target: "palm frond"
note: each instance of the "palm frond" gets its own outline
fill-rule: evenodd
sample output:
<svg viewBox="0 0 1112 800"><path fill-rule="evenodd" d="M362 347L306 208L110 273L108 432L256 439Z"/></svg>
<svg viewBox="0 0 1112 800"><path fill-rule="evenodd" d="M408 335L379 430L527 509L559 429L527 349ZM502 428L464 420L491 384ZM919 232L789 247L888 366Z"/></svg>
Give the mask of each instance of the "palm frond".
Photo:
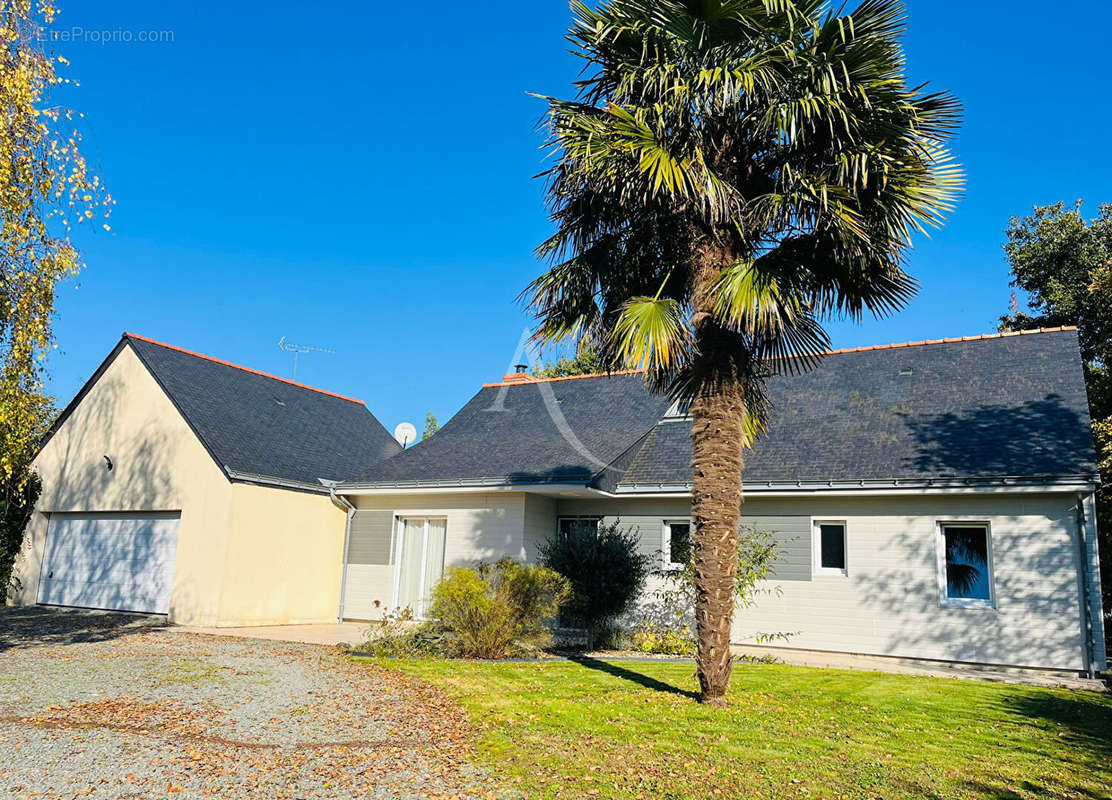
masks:
<svg viewBox="0 0 1112 800"><path fill-rule="evenodd" d="M613 325L613 337L618 355L626 367L633 368L647 368L657 370L669 370L684 362L689 355L690 339L685 310L679 301L665 297L633 297L623 305Z"/></svg>

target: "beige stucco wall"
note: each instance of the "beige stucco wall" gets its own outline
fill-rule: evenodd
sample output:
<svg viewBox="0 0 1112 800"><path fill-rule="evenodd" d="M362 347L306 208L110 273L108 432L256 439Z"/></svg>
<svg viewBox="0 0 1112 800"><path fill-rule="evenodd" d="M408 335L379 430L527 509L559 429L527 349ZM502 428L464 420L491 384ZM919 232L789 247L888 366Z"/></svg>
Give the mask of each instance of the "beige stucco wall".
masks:
<svg viewBox="0 0 1112 800"><path fill-rule="evenodd" d="M285 624L335 622L338 612L346 513L323 495L236 483L232 489L231 524L223 566L223 594L218 625Z"/></svg>
<svg viewBox="0 0 1112 800"><path fill-rule="evenodd" d="M224 562L231 505L232 486L132 350L124 347L36 458L33 465L44 486L32 522L14 568L21 588L12 599L15 603L34 603L46 537L47 514L51 512L138 511L181 511L170 616L176 622L213 625L219 618L222 571L213 567ZM106 469L105 454L113 460L113 470Z"/></svg>
<svg viewBox="0 0 1112 800"><path fill-rule="evenodd" d="M229 482L173 405L130 348L125 345L33 462L44 486L14 570L19 588L8 600L18 604L35 603L49 512L116 512L181 511L169 618L176 623L199 625L231 625L334 620L337 611L345 514L325 496ZM104 455L111 457L115 468L106 470Z"/></svg>

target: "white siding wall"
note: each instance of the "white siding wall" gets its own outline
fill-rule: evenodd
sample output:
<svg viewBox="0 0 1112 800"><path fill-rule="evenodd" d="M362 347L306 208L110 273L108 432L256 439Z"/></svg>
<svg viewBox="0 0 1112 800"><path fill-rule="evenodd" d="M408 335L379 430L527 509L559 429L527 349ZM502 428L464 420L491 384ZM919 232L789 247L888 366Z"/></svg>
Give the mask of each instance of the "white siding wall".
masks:
<svg viewBox="0 0 1112 800"><path fill-rule="evenodd" d="M447 519L445 554L445 567L466 566L507 556L525 558L524 534L527 504L523 493L492 493L486 494L409 495L383 495L350 497L358 509L356 517L364 516L375 520L376 524L363 526L360 542L348 546L352 554L391 552L385 542L369 541L367 537L388 537L392 535L394 519L400 516L441 516ZM389 564L350 564L347 571L344 616L353 619L379 619L390 606L393 597L395 560L392 556ZM531 519L543 514L540 505L532 504ZM361 560L382 560L373 556Z"/></svg>
<svg viewBox="0 0 1112 800"><path fill-rule="evenodd" d="M552 497L530 494L525 494L524 499L524 524L523 547L520 557L527 561L534 562L538 561L540 556L540 547L556 529L557 509L557 501Z"/></svg>
<svg viewBox="0 0 1112 800"><path fill-rule="evenodd" d="M887 498L797 499L750 498L744 506L745 521L769 524L792 517L846 520L848 576L769 581L773 593L737 615L734 632L737 643L751 642L757 633L793 633L782 647L1076 670L1083 669L1082 622L1079 605L1079 559L1075 497L1067 495L1013 495L1005 496L934 496ZM988 521L991 528L996 607L992 609L944 608L940 606L936 541L938 520ZM606 502L560 501L558 515L598 514L642 521L647 517L686 516L690 511L686 501L628 500ZM796 545L785 548L793 577L798 577L797 563L810 549Z"/></svg>

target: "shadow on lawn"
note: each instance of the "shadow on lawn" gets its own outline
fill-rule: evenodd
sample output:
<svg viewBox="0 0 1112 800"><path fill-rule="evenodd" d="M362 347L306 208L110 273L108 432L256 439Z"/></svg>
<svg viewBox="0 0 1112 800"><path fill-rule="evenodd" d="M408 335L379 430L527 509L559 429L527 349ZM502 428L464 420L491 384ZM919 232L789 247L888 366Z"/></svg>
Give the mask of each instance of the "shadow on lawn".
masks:
<svg viewBox="0 0 1112 800"><path fill-rule="evenodd" d="M634 683L646 688L665 693L675 694L693 699L698 699L698 692L683 689L613 663L582 655L570 655L569 660L581 666L608 674Z"/></svg>
<svg viewBox="0 0 1112 800"><path fill-rule="evenodd" d="M1059 797L1082 798L1086 800L1105 800L1108 796L1102 789L1095 790L1079 785L1074 774L1061 778L1026 779L1013 784L1006 784L998 780L968 780L963 782L962 786L968 795L983 800L1027 800L1032 797ZM953 797L952 793L939 793L933 792L919 795L926 800L946 800Z"/></svg>
<svg viewBox="0 0 1112 800"><path fill-rule="evenodd" d="M1058 694L1021 695L1007 698L1003 705L1009 712L1026 720L1041 719L1054 724L1060 729L1058 735L1065 738L1071 746L1085 749L1106 761L1112 760L1112 703L1106 696L1088 692L1078 691L1065 696Z"/></svg>

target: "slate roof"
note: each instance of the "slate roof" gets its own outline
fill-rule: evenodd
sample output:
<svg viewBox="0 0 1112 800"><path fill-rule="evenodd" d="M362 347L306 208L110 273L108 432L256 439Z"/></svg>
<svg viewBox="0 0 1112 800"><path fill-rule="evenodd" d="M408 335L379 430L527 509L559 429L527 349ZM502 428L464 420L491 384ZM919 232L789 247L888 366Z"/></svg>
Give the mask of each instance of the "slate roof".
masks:
<svg viewBox="0 0 1112 800"><path fill-rule="evenodd" d="M124 334L121 342L55 424L55 430L124 345L131 347L220 467L233 479L269 478L323 491L318 479L338 480L399 452L400 447L362 402L130 334Z"/></svg>
<svg viewBox="0 0 1112 800"><path fill-rule="evenodd" d="M431 438L358 474L353 483L419 484L424 483L587 483L653 427L669 405L667 399L645 391L641 374L625 374L602 378L544 381L515 385L486 386Z"/></svg>
<svg viewBox="0 0 1112 800"><path fill-rule="evenodd" d="M749 487L797 483L1035 479L1095 476L1097 471L1077 336L1074 329L1050 329L1022 335L996 335L834 352L804 375L775 377L768 388L774 409L768 428L747 455L743 479ZM647 392L639 374L484 387L434 438L362 472L354 484L581 482L616 491L691 485L690 424L683 420L661 420L668 402ZM571 447L546 409L544 397L551 395L584 450Z"/></svg>

